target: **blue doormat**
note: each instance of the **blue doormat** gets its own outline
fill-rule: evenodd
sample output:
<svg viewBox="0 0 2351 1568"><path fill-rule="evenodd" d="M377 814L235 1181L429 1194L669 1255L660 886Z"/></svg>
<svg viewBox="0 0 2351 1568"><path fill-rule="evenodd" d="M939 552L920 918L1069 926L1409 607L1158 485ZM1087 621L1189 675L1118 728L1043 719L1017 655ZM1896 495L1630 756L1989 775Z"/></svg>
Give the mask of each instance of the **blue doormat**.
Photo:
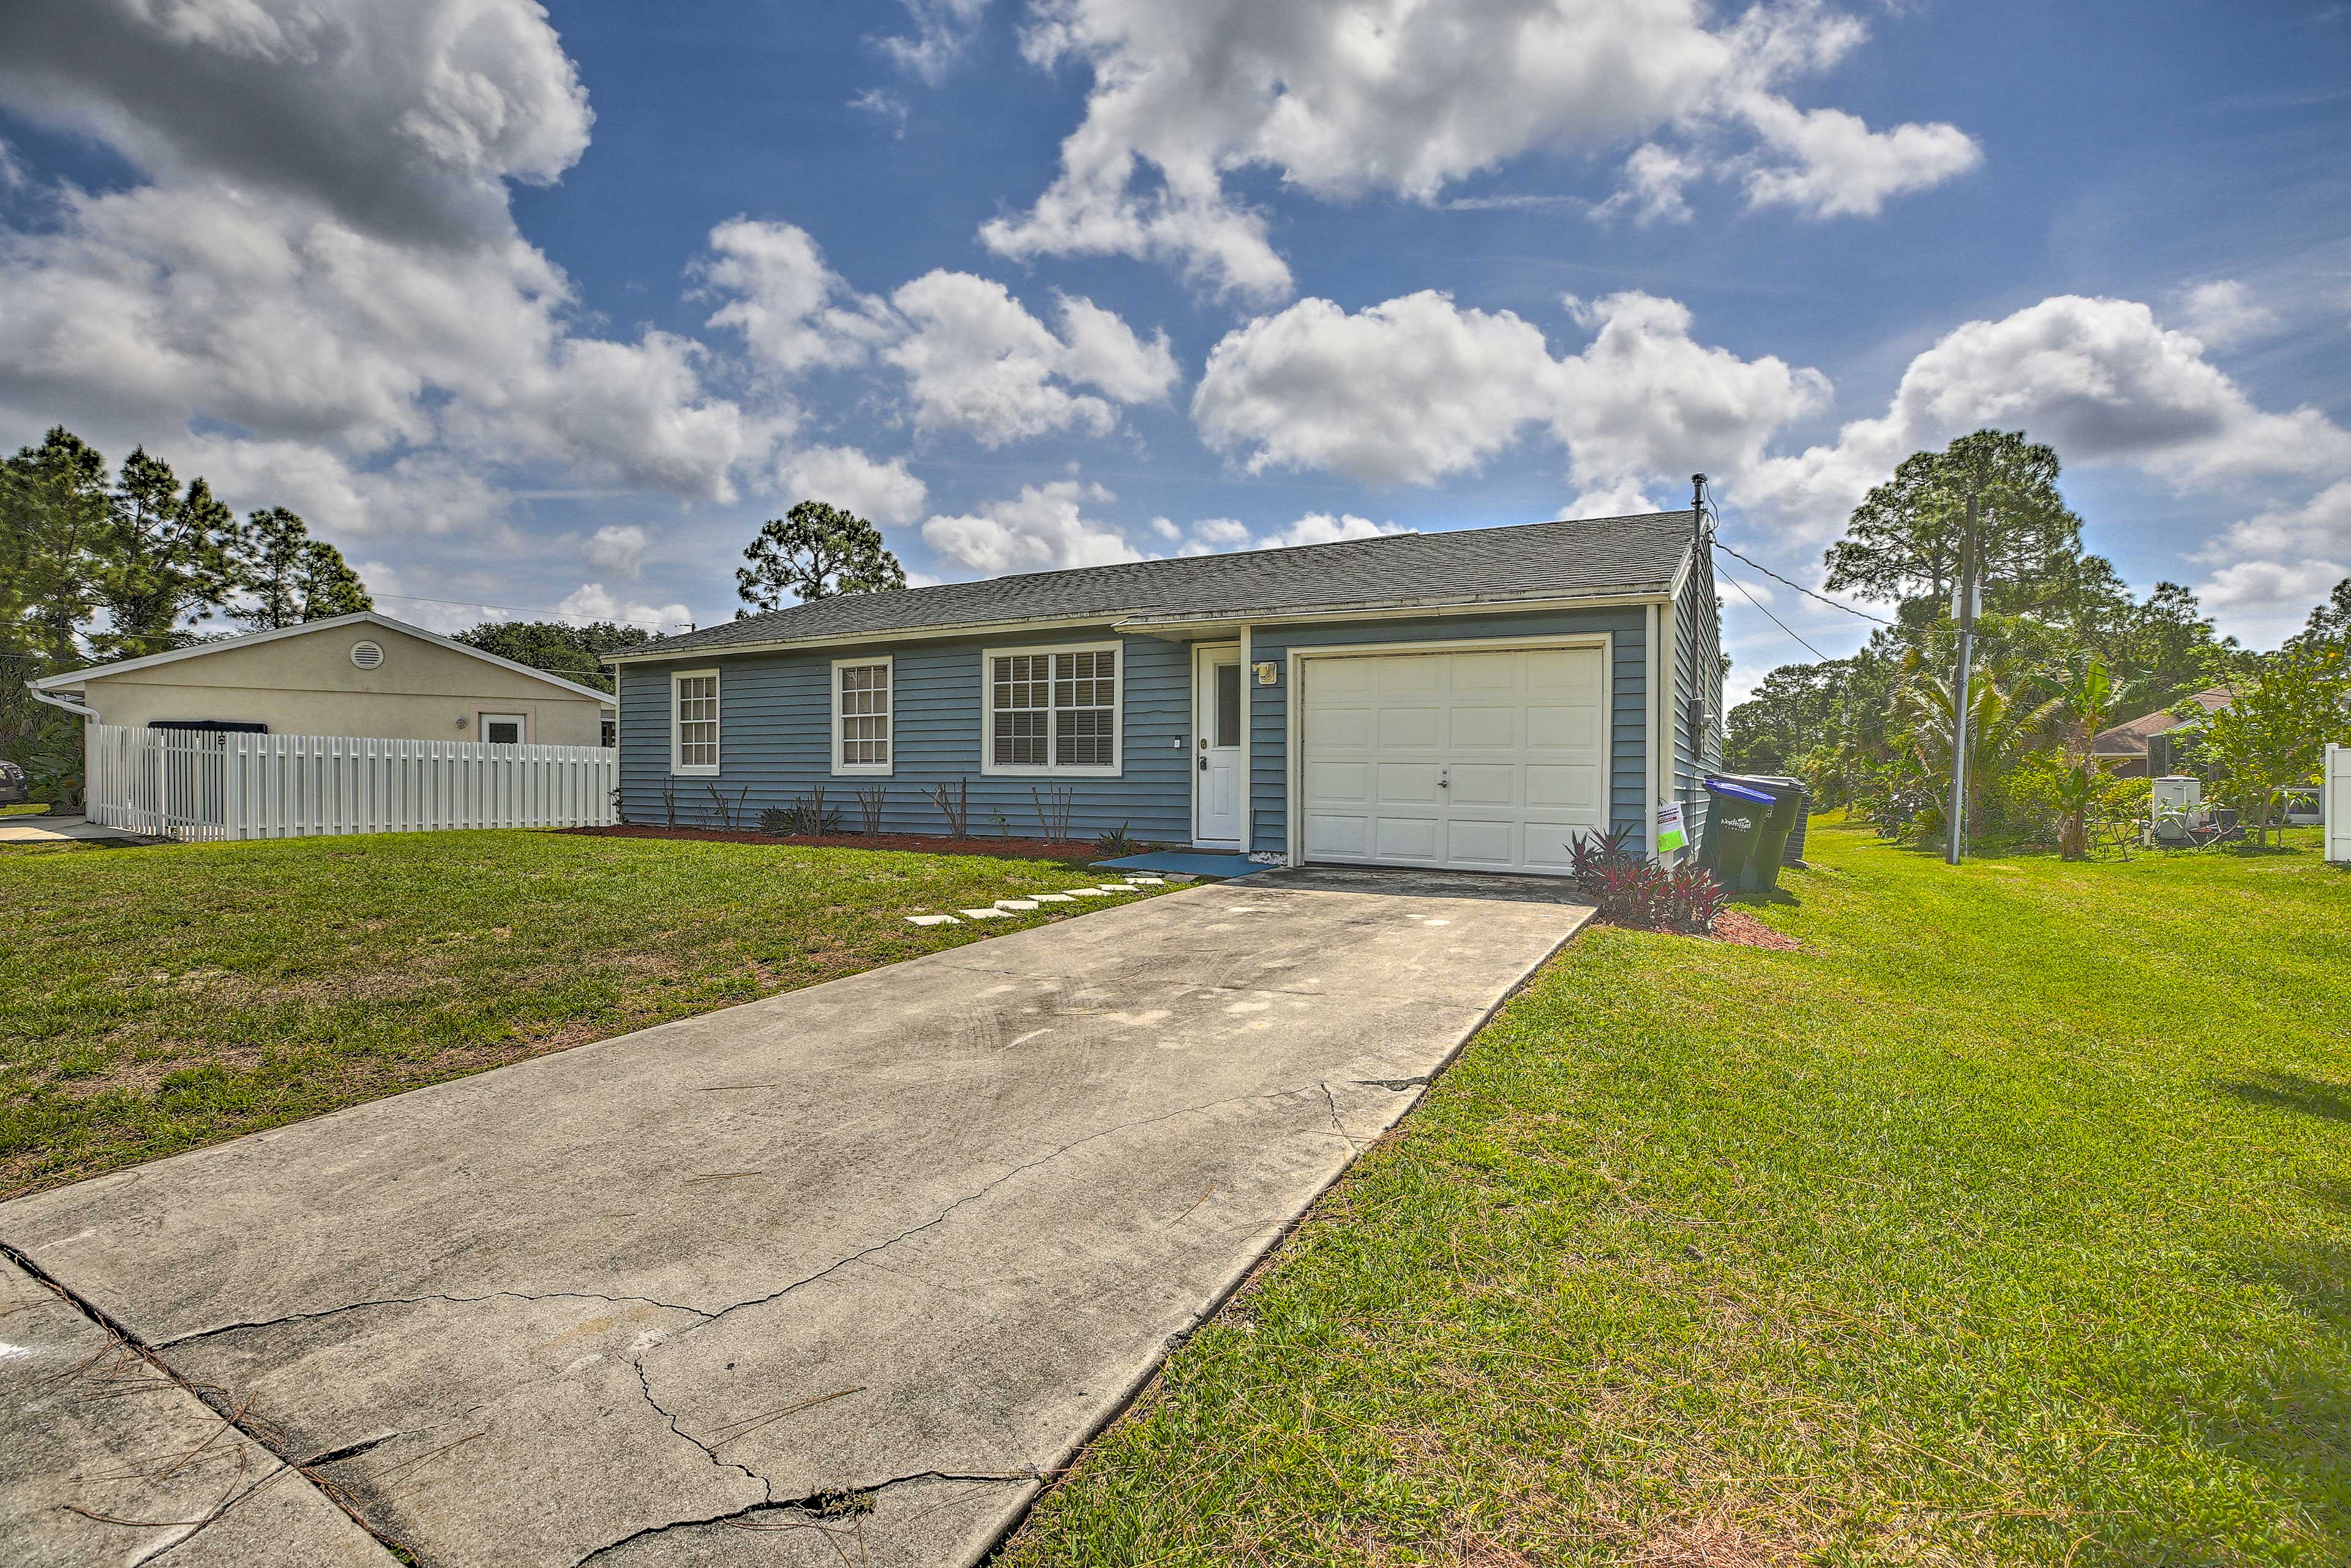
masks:
<svg viewBox="0 0 2351 1568"><path fill-rule="evenodd" d="M1265 864L1249 861L1245 855L1200 851L1162 851L1092 863L1095 869L1174 873L1229 880L1272 869Z"/></svg>

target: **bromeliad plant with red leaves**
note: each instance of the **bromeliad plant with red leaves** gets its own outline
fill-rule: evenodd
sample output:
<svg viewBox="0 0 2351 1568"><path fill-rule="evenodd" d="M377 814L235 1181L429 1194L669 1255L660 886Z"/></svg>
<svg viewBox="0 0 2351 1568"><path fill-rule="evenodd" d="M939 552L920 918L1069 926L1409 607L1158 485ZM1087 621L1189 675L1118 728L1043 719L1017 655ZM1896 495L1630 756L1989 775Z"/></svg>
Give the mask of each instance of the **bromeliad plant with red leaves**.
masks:
<svg viewBox="0 0 2351 1568"><path fill-rule="evenodd" d="M1711 873L1694 865L1666 869L1628 846L1629 829L1601 837L1580 835L1573 845L1573 874L1580 892L1597 907L1600 917L1613 925L1644 930L1667 930L1695 934L1708 932L1728 900L1728 893Z"/></svg>

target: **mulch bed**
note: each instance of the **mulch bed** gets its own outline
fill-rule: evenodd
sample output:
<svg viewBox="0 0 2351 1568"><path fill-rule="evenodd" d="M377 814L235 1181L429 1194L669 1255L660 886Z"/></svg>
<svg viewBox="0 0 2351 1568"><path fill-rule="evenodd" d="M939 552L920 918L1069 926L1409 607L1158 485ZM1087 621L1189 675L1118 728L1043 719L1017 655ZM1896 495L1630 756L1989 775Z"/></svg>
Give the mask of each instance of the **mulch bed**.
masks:
<svg viewBox="0 0 2351 1568"><path fill-rule="evenodd" d="M1085 864L1100 857L1098 846L1083 840L1061 842L1028 838L975 838L957 840L941 836L914 834L779 836L755 831L625 824L610 826L559 830L577 835L707 841L782 846L845 848L934 853L988 855L1009 858L1045 859Z"/></svg>
<svg viewBox="0 0 2351 1568"><path fill-rule="evenodd" d="M1735 909L1725 909L1717 915L1711 934L1714 939L1731 944L1772 950L1790 951L1802 949L1802 943L1768 925L1752 915Z"/></svg>

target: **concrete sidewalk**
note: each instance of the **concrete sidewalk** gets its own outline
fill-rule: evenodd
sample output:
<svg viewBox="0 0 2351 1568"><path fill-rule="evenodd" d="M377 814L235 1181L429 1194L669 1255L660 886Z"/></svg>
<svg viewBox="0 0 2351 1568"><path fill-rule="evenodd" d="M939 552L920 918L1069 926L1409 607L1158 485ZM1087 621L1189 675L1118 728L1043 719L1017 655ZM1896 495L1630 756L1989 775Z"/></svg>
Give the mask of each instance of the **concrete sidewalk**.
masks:
<svg viewBox="0 0 2351 1568"><path fill-rule="evenodd" d="M0 1206L0 1241L228 1407L273 1424L277 1446L426 1565L838 1563L830 1533L853 1530L872 1563L950 1564L975 1559L1367 1143L1396 1121L1496 1005L1589 917L1555 882L1426 874L1283 872L1169 894L487 1072ZM120 1530L57 1510L0 1515L0 1561L125 1562ZM9 1387L0 1486L59 1488L56 1448L28 1442Z"/></svg>

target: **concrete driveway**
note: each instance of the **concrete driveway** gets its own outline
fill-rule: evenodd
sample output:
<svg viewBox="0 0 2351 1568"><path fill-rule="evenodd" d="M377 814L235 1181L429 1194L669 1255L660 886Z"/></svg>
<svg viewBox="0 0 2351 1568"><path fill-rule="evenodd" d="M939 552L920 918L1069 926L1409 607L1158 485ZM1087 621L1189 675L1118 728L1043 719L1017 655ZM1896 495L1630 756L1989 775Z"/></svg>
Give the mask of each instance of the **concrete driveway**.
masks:
<svg viewBox="0 0 2351 1568"><path fill-rule="evenodd" d="M0 1245L82 1310L16 1271L0 1288L0 1563L392 1563L352 1517L430 1565L958 1563L974 1560L1367 1143L1395 1123L1494 1008L1589 917L1557 883L1492 877L1290 871L1169 894L517 1064L0 1206ZM182 1386L238 1416L231 1432Z"/></svg>

